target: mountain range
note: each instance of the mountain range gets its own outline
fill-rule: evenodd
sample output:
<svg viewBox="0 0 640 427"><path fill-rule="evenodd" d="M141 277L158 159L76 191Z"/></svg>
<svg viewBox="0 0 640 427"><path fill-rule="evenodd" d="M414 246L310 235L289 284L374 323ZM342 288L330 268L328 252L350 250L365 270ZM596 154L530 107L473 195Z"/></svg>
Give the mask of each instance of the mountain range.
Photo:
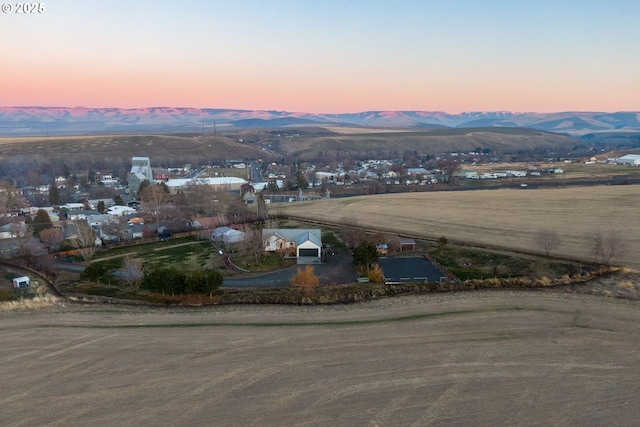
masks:
<svg viewBox="0 0 640 427"><path fill-rule="evenodd" d="M118 108L50 107L0 107L0 136L26 136L137 133L163 133L212 131L219 129L275 128L289 126L350 126L421 129L487 127L525 127L575 136L606 132L640 132L640 112L568 112L546 113L497 111L493 112L467 112L456 114L433 111L374 111L338 114L320 114L265 110L209 109L160 107L127 109Z"/></svg>

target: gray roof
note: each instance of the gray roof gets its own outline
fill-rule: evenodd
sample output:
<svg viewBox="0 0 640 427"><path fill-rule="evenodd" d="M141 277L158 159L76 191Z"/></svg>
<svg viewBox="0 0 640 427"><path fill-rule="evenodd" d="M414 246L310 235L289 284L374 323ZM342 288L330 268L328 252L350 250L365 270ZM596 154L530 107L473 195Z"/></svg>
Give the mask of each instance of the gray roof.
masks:
<svg viewBox="0 0 640 427"><path fill-rule="evenodd" d="M303 243L307 241L311 241L312 242L318 246L322 245L321 239L319 233L316 235L317 234L310 232L316 230L308 230L299 236L296 240L296 245L299 246ZM321 230L317 230L318 232Z"/></svg>
<svg viewBox="0 0 640 427"><path fill-rule="evenodd" d="M314 243L321 242L321 229L263 229L262 232L263 241L273 235L277 236L286 240L293 241L297 242L300 237L304 237L304 240L312 240Z"/></svg>

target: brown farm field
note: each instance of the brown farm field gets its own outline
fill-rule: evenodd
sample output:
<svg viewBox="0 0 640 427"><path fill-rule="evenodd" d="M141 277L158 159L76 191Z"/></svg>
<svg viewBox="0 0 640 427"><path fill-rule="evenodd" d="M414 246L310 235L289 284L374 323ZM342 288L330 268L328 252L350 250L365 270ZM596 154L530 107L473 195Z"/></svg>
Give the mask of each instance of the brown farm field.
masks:
<svg viewBox="0 0 640 427"><path fill-rule="evenodd" d="M612 263L640 269L640 187L632 185L615 186L578 187L551 189L509 189L388 194L271 205L270 213L321 222L339 224L349 220L367 228L431 239L445 236L449 241L539 254L540 249L535 242L536 235L543 230L556 230L562 243L550 254L585 261L594 261L590 240L599 230L603 233L622 233L626 247Z"/></svg>
<svg viewBox="0 0 640 427"><path fill-rule="evenodd" d="M3 426L48 425L80 426L91 425L292 426L562 425L573 426L635 425L640 416L637 397L640 392L640 313L637 302L549 292L488 292L412 296L378 300L360 304L313 307L230 306L195 309L159 309L107 306L70 305L0 313L0 375L4 392L0 397Z"/></svg>

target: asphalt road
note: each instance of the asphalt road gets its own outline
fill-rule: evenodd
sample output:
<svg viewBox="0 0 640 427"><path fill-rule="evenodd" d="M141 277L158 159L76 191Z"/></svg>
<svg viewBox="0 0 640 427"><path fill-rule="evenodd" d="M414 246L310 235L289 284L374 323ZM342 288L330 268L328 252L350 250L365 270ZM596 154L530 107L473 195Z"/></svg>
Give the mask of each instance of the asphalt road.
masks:
<svg viewBox="0 0 640 427"><path fill-rule="evenodd" d="M352 258L347 254L337 254L328 258L328 262L320 264L313 264L314 272L320 279L320 284L340 284L354 282L357 277L357 273L352 263ZM295 265L291 267L270 273L252 275L250 274L240 278L224 278L223 287L240 288L281 287L290 287L290 277L296 273L298 268L304 268L304 265Z"/></svg>

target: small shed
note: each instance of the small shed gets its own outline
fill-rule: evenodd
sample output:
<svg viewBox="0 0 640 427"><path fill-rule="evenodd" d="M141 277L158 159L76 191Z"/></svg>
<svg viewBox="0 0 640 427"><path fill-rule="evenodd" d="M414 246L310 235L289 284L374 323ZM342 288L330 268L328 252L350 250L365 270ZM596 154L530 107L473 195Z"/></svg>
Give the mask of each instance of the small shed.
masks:
<svg viewBox="0 0 640 427"><path fill-rule="evenodd" d="M19 277L13 278L13 287L17 289L21 289L29 287L30 281L29 277L25 276L21 276Z"/></svg>
<svg viewBox="0 0 640 427"><path fill-rule="evenodd" d="M408 238L400 238L400 250L403 251L411 251L415 250L416 244L415 240Z"/></svg>
<svg viewBox="0 0 640 427"><path fill-rule="evenodd" d="M234 229L227 227L219 227L212 231L211 240L226 243L234 243L244 241L246 237L245 233L239 230Z"/></svg>

